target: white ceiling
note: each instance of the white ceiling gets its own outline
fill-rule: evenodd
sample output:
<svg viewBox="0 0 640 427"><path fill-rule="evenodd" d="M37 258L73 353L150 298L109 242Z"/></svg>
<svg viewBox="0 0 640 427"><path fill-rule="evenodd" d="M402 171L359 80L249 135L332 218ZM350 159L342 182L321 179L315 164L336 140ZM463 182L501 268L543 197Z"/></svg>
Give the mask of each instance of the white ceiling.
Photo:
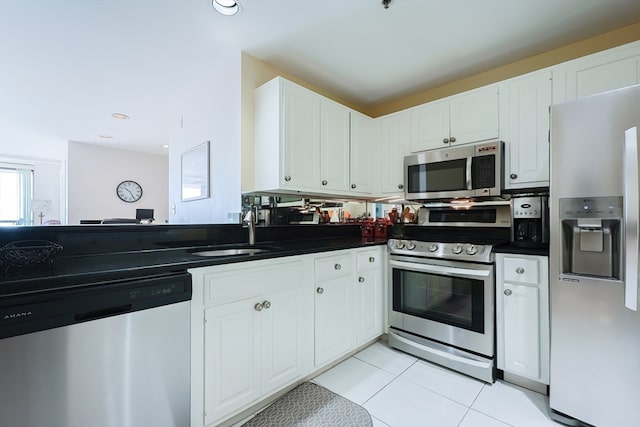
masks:
<svg viewBox="0 0 640 427"><path fill-rule="evenodd" d="M395 0L386 11L379 0L241 0L241 13L230 18L216 14L206 0L0 0L0 119L55 138L137 149L158 150L160 145L168 143L169 122L176 119L176 109L193 86L212 76L217 60L241 49L357 105L366 107L389 101L498 66L640 21L640 0ZM131 115L128 121L117 121L110 116L114 111ZM102 140L98 134L112 134L114 139Z"/></svg>

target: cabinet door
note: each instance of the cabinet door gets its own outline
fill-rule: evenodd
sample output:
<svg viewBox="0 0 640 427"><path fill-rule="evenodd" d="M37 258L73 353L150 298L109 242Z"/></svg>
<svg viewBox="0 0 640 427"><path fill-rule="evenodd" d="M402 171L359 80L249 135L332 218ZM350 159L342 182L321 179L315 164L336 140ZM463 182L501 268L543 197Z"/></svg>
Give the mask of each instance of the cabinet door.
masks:
<svg viewBox="0 0 640 427"><path fill-rule="evenodd" d="M282 142L280 146L283 169L280 184L285 188L311 188L318 187L320 180L320 129L320 96L295 84L283 81L282 112Z"/></svg>
<svg viewBox="0 0 640 427"><path fill-rule="evenodd" d="M505 182L506 188L520 188L549 186L549 109L552 102L552 78L551 71L544 71L509 81L501 87L501 97L505 105L501 105L504 128L501 128L501 137L506 143L507 161L505 167Z"/></svg>
<svg viewBox="0 0 640 427"><path fill-rule="evenodd" d="M316 283L315 296L315 365L319 366L349 351L352 347L352 299L351 282L352 276L348 275L334 279Z"/></svg>
<svg viewBox="0 0 640 427"><path fill-rule="evenodd" d="M380 118L380 137L381 169L381 191L383 194L404 193L404 156L410 153L411 149L410 142L411 135L410 120L410 115L409 111L398 113Z"/></svg>
<svg viewBox="0 0 640 427"><path fill-rule="evenodd" d="M354 285L354 311L354 326L356 345L360 345L369 340L376 338L382 334L383 297L382 284L382 269L376 269L374 270L362 271L358 272L357 281Z"/></svg>
<svg viewBox="0 0 640 427"><path fill-rule="evenodd" d="M349 183L349 170L350 164L349 160L350 116L349 110L345 107L328 99L322 98L321 105L320 155L320 163L321 173L320 180L313 185L323 190L348 191ZM307 159L307 163L317 159L317 157Z"/></svg>
<svg viewBox="0 0 640 427"><path fill-rule="evenodd" d="M453 96L450 98L450 131L449 136L450 140L456 139L451 145L457 145L498 138L499 134L498 119L499 119L498 98L498 85L490 86Z"/></svg>
<svg viewBox="0 0 640 427"><path fill-rule="evenodd" d="M587 96L640 83L640 47L635 45L630 47L622 47L601 53L594 54L568 63L566 67L567 89L567 100L579 99Z"/></svg>
<svg viewBox="0 0 640 427"><path fill-rule="evenodd" d="M504 351L504 370L532 379L539 379L541 373L540 366L540 353L541 354L539 321L540 315L540 306L539 291L537 286L521 285L505 283L503 287L503 305Z"/></svg>
<svg viewBox="0 0 640 427"><path fill-rule="evenodd" d="M411 133L411 151L414 152L444 147L449 145L449 101L448 100L436 101L432 102L410 109Z"/></svg>
<svg viewBox="0 0 640 427"><path fill-rule="evenodd" d="M261 330L262 394L266 394L291 382L302 375L304 366L303 354L304 324L304 309L302 301L303 296L301 289L293 289L265 296L263 303L264 307L260 313L261 323Z"/></svg>
<svg viewBox="0 0 640 427"><path fill-rule="evenodd" d="M205 309L204 317L205 322L204 341L204 395L205 425L215 422L219 418L250 403L260 397L259 368L260 355L258 346L260 330L259 321L259 312L254 309L254 304L259 301L248 299Z"/></svg>
<svg viewBox="0 0 640 427"><path fill-rule="evenodd" d="M373 191L372 186L372 175L373 161L375 149L373 134L373 122L370 118L355 112L351 112L350 164L350 191L357 193L370 193Z"/></svg>

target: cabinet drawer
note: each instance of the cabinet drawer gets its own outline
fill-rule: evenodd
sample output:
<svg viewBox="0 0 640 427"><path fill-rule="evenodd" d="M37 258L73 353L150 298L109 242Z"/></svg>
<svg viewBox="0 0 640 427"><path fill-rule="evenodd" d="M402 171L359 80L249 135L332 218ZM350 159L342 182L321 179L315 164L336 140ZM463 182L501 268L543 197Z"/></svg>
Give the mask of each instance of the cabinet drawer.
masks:
<svg viewBox="0 0 640 427"><path fill-rule="evenodd" d="M302 286L302 266L300 261L281 263L270 266L251 266L246 263L233 264L235 268L220 272L205 274L204 279L204 293L205 305L226 303L246 298L250 298L274 292L287 290Z"/></svg>
<svg viewBox="0 0 640 427"><path fill-rule="evenodd" d="M315 281L317 282L350 275L352 272L352 256L349 254L344 255L320 258L315 260Z"/></svg>
<svg viewBox="0 0 640 427"><path fill-rule="evenodd" d="M371 270L381 268L382 264L382 255L381 251L377 250L370 250L357 253L357 271Z"/></svg>
<svg viewBox="0 0 640 427"><path fill-rule="evenodd" d="M505 257L503 269L504 279L505 282L514 282L534 284L538 284L540 280L539 273L539 261L535 259Z"/></svg>

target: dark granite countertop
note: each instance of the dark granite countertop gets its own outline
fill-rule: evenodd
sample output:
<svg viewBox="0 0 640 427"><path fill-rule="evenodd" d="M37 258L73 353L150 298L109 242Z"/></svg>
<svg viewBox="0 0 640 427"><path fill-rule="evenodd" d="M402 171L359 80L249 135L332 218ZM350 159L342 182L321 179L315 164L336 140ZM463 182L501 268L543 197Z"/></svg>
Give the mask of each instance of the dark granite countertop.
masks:
<svg viewBox="0 0 640 427"><path fill-rule="evenodd" d="M522 246L516 245L511 242L507 242L499 245L494 246L493 251L495 253L508 253L526 255L545 256L549 256L549 248L548 244L541 247L534 247Z"/></svg>
<svg viewBox="0 0 640 427"><path fill-rule="evenodd" d="M338 233L336 227L318 231L313 229L297 229L298 235L294 237L289 230L280 230L277 237L290 238L286 240L268 240L261 239L253 246L267 251L249 255L234 255L218 257L205 257L192 254L197 251L227 248L250 247L246 243L217 241L209 244L197 239L191 239L183 242L159 245L139 245L140 237L128 230L124 235L131 239L130 244L122 243L119 248L93 252L89 243L96 236L87 236L85 253L68 245L69 249L54 258L50 264L45 263L32 267L6 267L0 275L0 297L29 292L48 290L71 286L99 285L108 281L124 280L182 272L192 268L273 258L385 244L387 239L365 240L359 236L359 227L343 227ZM273 237L274 229L269 232L263 231L263 237Z"/></svg>

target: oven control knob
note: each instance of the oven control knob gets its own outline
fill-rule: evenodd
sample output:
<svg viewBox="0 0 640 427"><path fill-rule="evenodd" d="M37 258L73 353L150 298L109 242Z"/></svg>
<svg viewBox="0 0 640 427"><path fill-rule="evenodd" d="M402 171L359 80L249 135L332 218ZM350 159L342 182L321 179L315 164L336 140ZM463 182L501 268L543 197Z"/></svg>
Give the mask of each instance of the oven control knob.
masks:
<svg viewBox="0 0 640 427"><path fill-rule="evenodd" d="M409 241L406 246L408 250L414 250L416 247L416 243L413 241Z"/></svg>
<svg viewBox="0 0 640 427"><path fill-rule="evenodd" d="M462 245L458 244L457 244L452 248L452 252L455 254L459 254L462 253L463 249Z"/></svg>
<svg viewBox="0 0 640 427"><path fill-rule="evenodd" d="M478 248L474 245L471 245L467 247L466 252L469 255L474 255L478 252Z"/></svg>
<svg viewBox="0 0 640 427"><path fill-rule="evenodd" d="M432 243L428 248L429 251L432 252L436 252L438 249L438 245L436 243Z"/></svg>
<svg viewBox="0 0 640 427"><path fill-rule="evenodd" d="M403 240L398 240L397 242L396 240L395 247L398 249L403 249L405 246L405 241Z"/></svg>

